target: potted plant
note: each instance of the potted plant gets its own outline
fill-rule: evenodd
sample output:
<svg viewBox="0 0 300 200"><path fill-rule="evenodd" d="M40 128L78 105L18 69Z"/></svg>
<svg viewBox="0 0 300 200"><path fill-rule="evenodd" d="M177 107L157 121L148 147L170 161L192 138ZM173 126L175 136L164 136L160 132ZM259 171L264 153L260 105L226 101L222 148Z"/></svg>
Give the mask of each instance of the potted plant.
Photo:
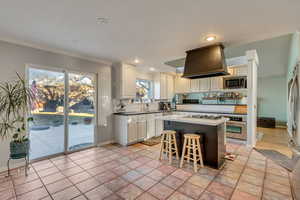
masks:
<svg viewBox="0 0 300 200"><path fill-rule="evenodd" d="M33 117L29 117L29 109L32 104L34 100L34 95L32 91L26 84L24 79L17 73L17 80L0 83L0 137L3 139L7 138L11 139L10 146L10 159L14 159L25 158L25 160L28 155L29 147L29 140L26 129L27 125L26 121L33 121Z"/></svg>

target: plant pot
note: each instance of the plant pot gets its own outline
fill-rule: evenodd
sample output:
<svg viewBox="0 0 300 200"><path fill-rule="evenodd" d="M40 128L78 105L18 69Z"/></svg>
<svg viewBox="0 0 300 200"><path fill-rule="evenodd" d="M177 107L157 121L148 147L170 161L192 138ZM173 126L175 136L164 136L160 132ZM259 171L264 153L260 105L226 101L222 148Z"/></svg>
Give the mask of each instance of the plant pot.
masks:
<svg viewBox="0 0 300 200"><path fill-rule="evenodd" d="M84 124L86 125L90 125L92 122L92 118L88 117L84 118Z"/></svg>
<svg viewBox="0 0 300 200"><path fill-rule="evenodd" d="M30 142L27 138L27 140L25 140L21 142L11 141L10 144L10 156L12 159L16 159L23 158L27 156L29 151L29 146Z"/></svg>

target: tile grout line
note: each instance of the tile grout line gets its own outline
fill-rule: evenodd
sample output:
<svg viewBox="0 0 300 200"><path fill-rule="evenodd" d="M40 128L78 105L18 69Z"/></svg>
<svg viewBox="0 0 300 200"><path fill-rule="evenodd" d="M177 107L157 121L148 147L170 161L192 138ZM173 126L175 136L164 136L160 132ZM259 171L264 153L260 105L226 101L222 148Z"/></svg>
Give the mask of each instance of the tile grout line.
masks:
<svg viewBox="0 0 300 200"><path fill-rule="evenodd" d="M263 182L263 184L261 188L262 188L261 197L260 199L262 200L263 198L264 193L265 181L266 183L267 170L269 161L270 160L266 158L266 163L264 175Z"/></svg>
<svg viewBox="0 0 300 200"><path fill-rule="evenodd" d="M80 193L81 194L72 198L72 199L76 198L82 195L87 199L88 199L86 195L75 185L82 182L83 182L87 180L87 179L81 181L77 183L76 184L72 182L69 178L69 177L64 175L63 172L63 170L61 170L58 168L56 166L53 162L53 161L50 160L55 166L66 178L67 179L73 184L69 187L66 188L71 188L73 185ZM75 162L74 161L72 158L67 156L67 158L71 160L75 165L83 170L83 171L88 173L89 174L87 171L78 164ZM81 173L83 172L79 172L72 175L72 176L76 175L80 173ZM57 193L60 191L56 192Z"/></svg>
<svg viewBox="0 0 300 200"><path fill-rule="evenodd" d="M219 174L220 176L221 171L223 170L225 169L221 169L221 170L220 169L214 178L213 178L209 184L205 187L204 191L207 191L207 190L209 187L214 181ZM232 194L231 194L229 199L231 199L232 196L237 186L238 182L238 180L236 184L234 188L233 186L233 190ZM200 196L200 199L203 195L205 194L202 194L206 192L203 192ZM248 157L248 158L246 162L244 167L245 167L247 162L248 162L249 156ZM241 171L239 178L240 178L242 173ZM248 154L251 155L249 154L253 151L251 150L252 151ZM215 194L219 196L221 195ZM236 149L235 152L237 151ZM243 167L243 169L242 172L244 169ZM240 149L240 146L239 147Z"/></svg>
<svg viewBox="0 0 300 200"><path fill-rule="evenodd" d="M252 148L247 157L247 159L243 167L242 171L241 171L237 181L233 189L232 195L231 193L229 200L230 199L231 199L235 191L236 189L237 191L237 187L240 180L242 176L242 175L246 168L250 158L250 156L253 150L253 148ZM237 151L236 149L235 153L238 154L236 153Z"/></svg>
<svg viewBox="0 0 300 200"><path fill-rule="evenodd" d="M53 200L53 199L52 195L51 195L43 181L35 168L32 166L32 167L34 171L37 175L41 182L43 186L52 200ZM48 159L47 159L47 160L51 161Z"/></svg>

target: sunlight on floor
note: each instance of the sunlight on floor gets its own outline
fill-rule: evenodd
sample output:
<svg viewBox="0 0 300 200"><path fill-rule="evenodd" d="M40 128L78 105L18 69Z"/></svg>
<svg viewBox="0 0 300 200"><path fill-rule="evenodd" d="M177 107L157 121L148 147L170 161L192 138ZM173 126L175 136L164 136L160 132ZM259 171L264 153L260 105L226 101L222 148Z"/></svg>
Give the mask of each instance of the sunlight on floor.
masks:
<svg viewBox="0 0 300 200"><path fill-rule="evenodd" d="M256 142L256 148L263 149L268 149L275 150L291 158L292 156L292 152L288 146L288 134L286 129L282 128L257 128L257 132L259 132L263 133L263 136L261 140Z"/></svg>

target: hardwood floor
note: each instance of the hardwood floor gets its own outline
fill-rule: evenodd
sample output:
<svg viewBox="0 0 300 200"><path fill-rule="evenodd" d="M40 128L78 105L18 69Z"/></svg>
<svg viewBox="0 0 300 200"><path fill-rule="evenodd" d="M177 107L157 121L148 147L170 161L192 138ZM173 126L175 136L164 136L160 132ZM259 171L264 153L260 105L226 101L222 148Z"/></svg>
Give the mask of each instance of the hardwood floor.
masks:
<svg viewBox="0 0 300 200"><path fill-rule="evenodd" d="M263 136L261 140L256 142L256 148L267 149L277 150L279 152L290 157L292 156L292 153L289 147L288 146L288 134L286 129L282 128L260 128L260 126L257 130L257 132L259 132L263 133Z"/></svg>

